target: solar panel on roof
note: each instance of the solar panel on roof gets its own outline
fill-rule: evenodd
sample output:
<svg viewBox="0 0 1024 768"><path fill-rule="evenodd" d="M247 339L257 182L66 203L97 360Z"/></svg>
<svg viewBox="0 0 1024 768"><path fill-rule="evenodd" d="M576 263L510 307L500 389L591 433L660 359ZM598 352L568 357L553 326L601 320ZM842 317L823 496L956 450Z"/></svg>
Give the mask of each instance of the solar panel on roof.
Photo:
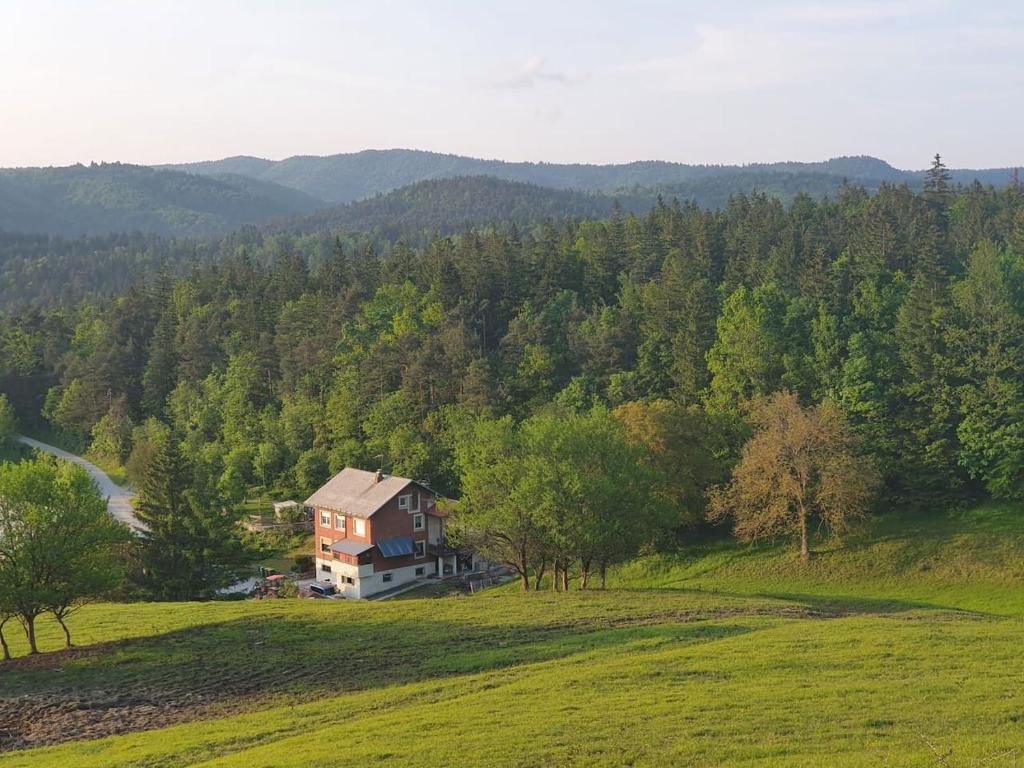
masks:
<svg viewBox="0 0 1024 768"><path fill-rule="evenodd" d="M414 546L412 538L408 537L395 538L382 540L376 544L384 557L398 557L413 554L414 550Z"/></svg>

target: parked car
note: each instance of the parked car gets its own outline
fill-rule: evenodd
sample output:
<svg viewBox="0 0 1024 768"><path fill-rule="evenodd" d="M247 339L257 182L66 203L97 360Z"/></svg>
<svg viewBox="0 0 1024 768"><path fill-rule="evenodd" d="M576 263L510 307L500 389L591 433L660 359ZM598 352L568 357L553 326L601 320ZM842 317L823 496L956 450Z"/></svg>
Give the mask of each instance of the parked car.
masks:
<svg viewBox="0 0 1024 768"><path fill-rule="evenodd" d="M332 584L314 583L306 587L304 596L317 599L345 599L342 595L338 594L336 589Z"/></svg>

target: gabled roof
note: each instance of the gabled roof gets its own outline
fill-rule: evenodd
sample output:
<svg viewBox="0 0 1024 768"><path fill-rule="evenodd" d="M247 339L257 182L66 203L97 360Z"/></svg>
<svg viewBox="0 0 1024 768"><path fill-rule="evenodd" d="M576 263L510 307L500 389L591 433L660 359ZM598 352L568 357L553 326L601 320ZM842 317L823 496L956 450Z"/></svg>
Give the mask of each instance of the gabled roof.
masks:
<svg viewBox="0 0 1024 768"><path fill-rule="evenodd" d="M362 518L368 518L410 484L413 480L384 474L378 481L377 473L347 467L331 479L304 502L306 506L320 507Z"/></svg>

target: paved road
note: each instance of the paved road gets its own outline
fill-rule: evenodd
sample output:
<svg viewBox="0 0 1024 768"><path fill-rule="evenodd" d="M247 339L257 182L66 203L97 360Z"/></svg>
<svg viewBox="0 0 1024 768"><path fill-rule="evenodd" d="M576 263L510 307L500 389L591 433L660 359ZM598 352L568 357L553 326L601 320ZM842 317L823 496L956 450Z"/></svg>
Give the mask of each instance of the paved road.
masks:
<svg viewBox="0 0 1024 768"><path fill-rule="evenodd" d="M137 530L144 530L144 524L135 516L131 501L131 495L128 490L114 483L105 472L92 463L81 457L70 453L56 447L25 436L18 436L19 441L33 448L53 455L64 460L73 462L83 467L92 477L96 483L102 495L108 498L108 510L111 516Z"/></svg>

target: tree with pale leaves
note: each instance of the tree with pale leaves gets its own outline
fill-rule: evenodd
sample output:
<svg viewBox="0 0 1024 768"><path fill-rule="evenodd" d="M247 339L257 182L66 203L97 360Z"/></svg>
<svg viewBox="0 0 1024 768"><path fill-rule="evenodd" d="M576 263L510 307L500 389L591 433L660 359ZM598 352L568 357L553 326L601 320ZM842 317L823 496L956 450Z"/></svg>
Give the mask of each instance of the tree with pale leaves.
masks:
<svg viewBox="0 0 1024 768"><path fill-rule="evenodd" d="M735 534L741 539L752 541L783 536L798 539L801 560L809 560L812 526L837 537L849 532L857 521L865 516L879 482L878 474L871 463L861 455L858 443L838 408L829 402L808 408L803 408L794 392L781 392L754 400L749 407L749 420L753 428L753 435L744 446L729 483L710 491L710 519L718 521L733 519Z"/></svg>

